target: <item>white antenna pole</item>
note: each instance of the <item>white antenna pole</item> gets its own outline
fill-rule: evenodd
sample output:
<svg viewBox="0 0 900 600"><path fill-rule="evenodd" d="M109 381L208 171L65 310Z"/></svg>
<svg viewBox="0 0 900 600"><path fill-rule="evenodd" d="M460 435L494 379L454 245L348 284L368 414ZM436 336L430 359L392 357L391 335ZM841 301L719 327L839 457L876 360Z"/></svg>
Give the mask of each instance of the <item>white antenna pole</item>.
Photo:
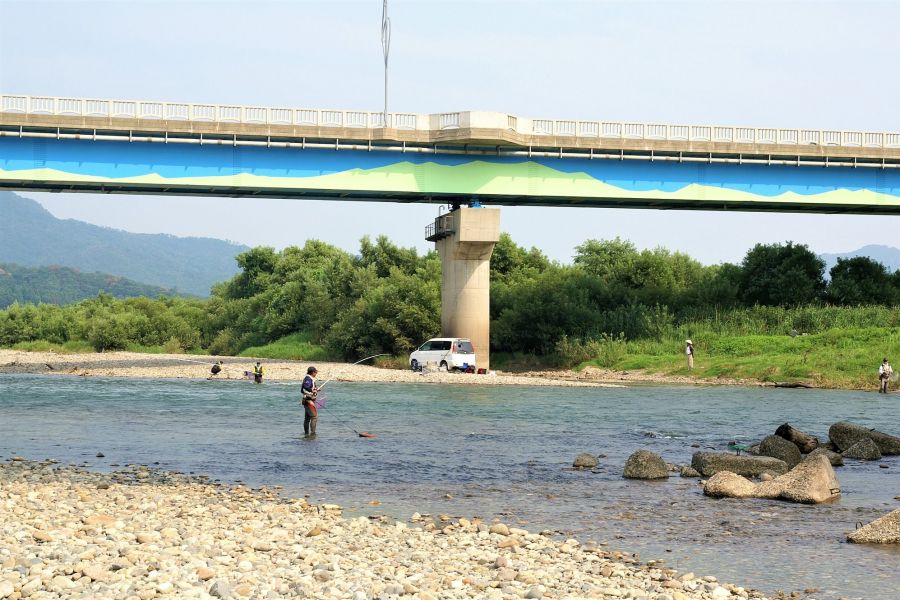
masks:
<svg viewBox="0 0 900 600"><path fill-rule="evenodd" d="M388 129L388 63L390 47L391 28L388 16L388 0L383 0L383 9L381 33L381 37L384 61L384 102L383 127Z"/></svg>

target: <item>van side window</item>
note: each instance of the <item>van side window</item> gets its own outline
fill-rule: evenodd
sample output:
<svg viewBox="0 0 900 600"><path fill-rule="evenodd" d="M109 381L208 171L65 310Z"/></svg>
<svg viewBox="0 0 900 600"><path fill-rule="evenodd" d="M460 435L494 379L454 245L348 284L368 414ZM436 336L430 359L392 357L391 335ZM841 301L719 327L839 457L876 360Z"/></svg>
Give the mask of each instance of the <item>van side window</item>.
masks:
<svg viewBox="0 0 900 600"><path fill-rule="evenodd" d="M435 350L446 351L451 349L452 342L448 340L440 341L433 342L433 349Z"/></svg>
<svg viewBox="0 0 900 600"><path fill-rule="evenodd" d="M459 353L468 354L474 353L474 349L470 341L466 340L462 340L457 343L457 348Z"/></svg>
<svg viewBox="0 0 900 600"><path fill-rule="evenodd" d="M432 350L432 346L433 342L429 341L423 344L419 349L421 351L427 351Z"/></svg>

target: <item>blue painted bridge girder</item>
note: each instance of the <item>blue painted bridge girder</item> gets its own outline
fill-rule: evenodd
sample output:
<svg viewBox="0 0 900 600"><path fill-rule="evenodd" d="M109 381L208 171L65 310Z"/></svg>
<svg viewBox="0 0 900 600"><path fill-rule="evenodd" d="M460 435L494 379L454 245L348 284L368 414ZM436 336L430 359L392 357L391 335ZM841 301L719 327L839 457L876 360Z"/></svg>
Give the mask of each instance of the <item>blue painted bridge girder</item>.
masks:
<svg viewBox="0 0 900 600"><path fill-rule="evenodd" d="M783 161L671 156L650 161L644 157L593 158L589 156L470 148L368 149L358 144L283 144L280 148L260 141L252 145L229 144L221 140L213 143L72 139L0 136L0 188L22 190L71 191L153 194L236 196L434 203L475 199L495 205L521 205L869 214L900 214L900 168L813 165Z"/></svg>

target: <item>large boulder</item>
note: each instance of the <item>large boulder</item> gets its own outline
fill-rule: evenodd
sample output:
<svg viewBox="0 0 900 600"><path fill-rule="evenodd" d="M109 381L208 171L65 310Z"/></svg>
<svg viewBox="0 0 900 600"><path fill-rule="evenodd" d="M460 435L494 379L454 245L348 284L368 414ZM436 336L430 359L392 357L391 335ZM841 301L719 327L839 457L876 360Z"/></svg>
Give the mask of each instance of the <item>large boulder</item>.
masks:
<svg viewBox="0 0 900 600"><path fill-rule="evenodd" d="M794 502L810 504L820 503L837 498L840 494L840 487L833 469L827 457L821 456L802 462L789 472L770 481L760 483L756 487L755 493L756 497L781 499Z"/></svg>
<svg viewBox="0 0 900 600"><path fill-rule="evenodd" d="M818 448L820 444L817 438L792 427L789 423L784 423L776 429L774 434L796 445L800 451L805 454L809 453Z"/></svg>
<svg viewBox="0 0 900 600"><path fill-rule="evenodd" d="M767 470L778 474L782 474L788 471L787 463L777 458L752 456L739 456L729 453L697 452L693 454L691 466L704 476L709 477L721 471L728 471L746 477L758 477Z"/></svg>
<svg viewBox="0 0 900 600"><path fill-rule="evenodd" d="M817 448L808 454L805 458L806 461L817 456L823 455L828 458L832 466L843 466L844 462L841 454L828 449L823 446Z"/></svg>
<svg viewBox="0 0 900 600"><path fill-rule="evenodd" d="M632 479L663 479L668 478L669 472L666 464L660 456L652 452L645 450L638 450L631 455L627 460L624 469L624 477Z"/></svg>
<svg viewBox="0 0 900 600"><path fill-rule="evenodd" d="M587 453L581 453L575 458L573 463L573 467L581 469L591 469L597 466L599 462L598 457Z"/></svg>
<svg viewBox="0 0 900 600"><path fill-rule="evenodd" d="M900 509L897 509L848 534L847 539L853 543L900 544Z"/></svg>
<svg viewBox="0 0 900 600"><path fill-rule="evenodd" d="M714 497L726 497L743 498L752 497L778 499L801 503L821 503L838 497L840 493L839 485L830 463L826 456L819 456L803 461L789 472L773 479L756 484L744 478L729 472L720 472L711 477L704 486L704 494Z"/></svg>
<svg viewBox="0 0 900 600"><path fill-rule="evenodd" d="M801 462L802 456L798 447L793 443L777 435L769 435L763 439L760 445L760 455L779 459L787 463L789 470Z"/></svg>
<svg viewBox="0 0 900 600"><path fill-rule="evenodd" d="M708 496L717 497L745 498L754 496L756 485L752 482L744 477L728 471L720 471L708 479L703 488L703 493Z"/></svg>
<svg viewBox="0 0 900 600"><path fill-rule="evenodd" d="M874 441L868 438L862 438L855 443L843 452L843 456L847 458L872 461L882 459L882 454Z"/></svg>
<svg viewBox="0 0 900 600"><path fill-rule="evenodd" d="M876 444L883 455L900 455L900 437L892 436L876 430L866 428L862 426L847 422L839 422L832 425L829 430L829 438L837 447L841 451L847 450L861 439L866 438L870 439Z"/></svg>

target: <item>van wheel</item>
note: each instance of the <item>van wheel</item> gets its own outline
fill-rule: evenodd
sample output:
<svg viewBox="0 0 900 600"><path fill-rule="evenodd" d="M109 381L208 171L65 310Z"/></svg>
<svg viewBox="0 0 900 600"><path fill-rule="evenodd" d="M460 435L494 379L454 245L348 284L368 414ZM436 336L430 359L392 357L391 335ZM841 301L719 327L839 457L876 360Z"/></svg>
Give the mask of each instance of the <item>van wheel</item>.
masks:
<svg viewBox="0 0 900 600"><path fill-rule="evenodd" d="M445 361L441 361L440 365L439 366L441 371L447 372L449 370L448 365L449 364Z"/></svg>
<svg viewBox="0 0 900 600"><path fill-rule="evenodd" d="M411 370L415 372L419 371L420 369L419 364L417 360L413 359L410 364Z"/></svg>

